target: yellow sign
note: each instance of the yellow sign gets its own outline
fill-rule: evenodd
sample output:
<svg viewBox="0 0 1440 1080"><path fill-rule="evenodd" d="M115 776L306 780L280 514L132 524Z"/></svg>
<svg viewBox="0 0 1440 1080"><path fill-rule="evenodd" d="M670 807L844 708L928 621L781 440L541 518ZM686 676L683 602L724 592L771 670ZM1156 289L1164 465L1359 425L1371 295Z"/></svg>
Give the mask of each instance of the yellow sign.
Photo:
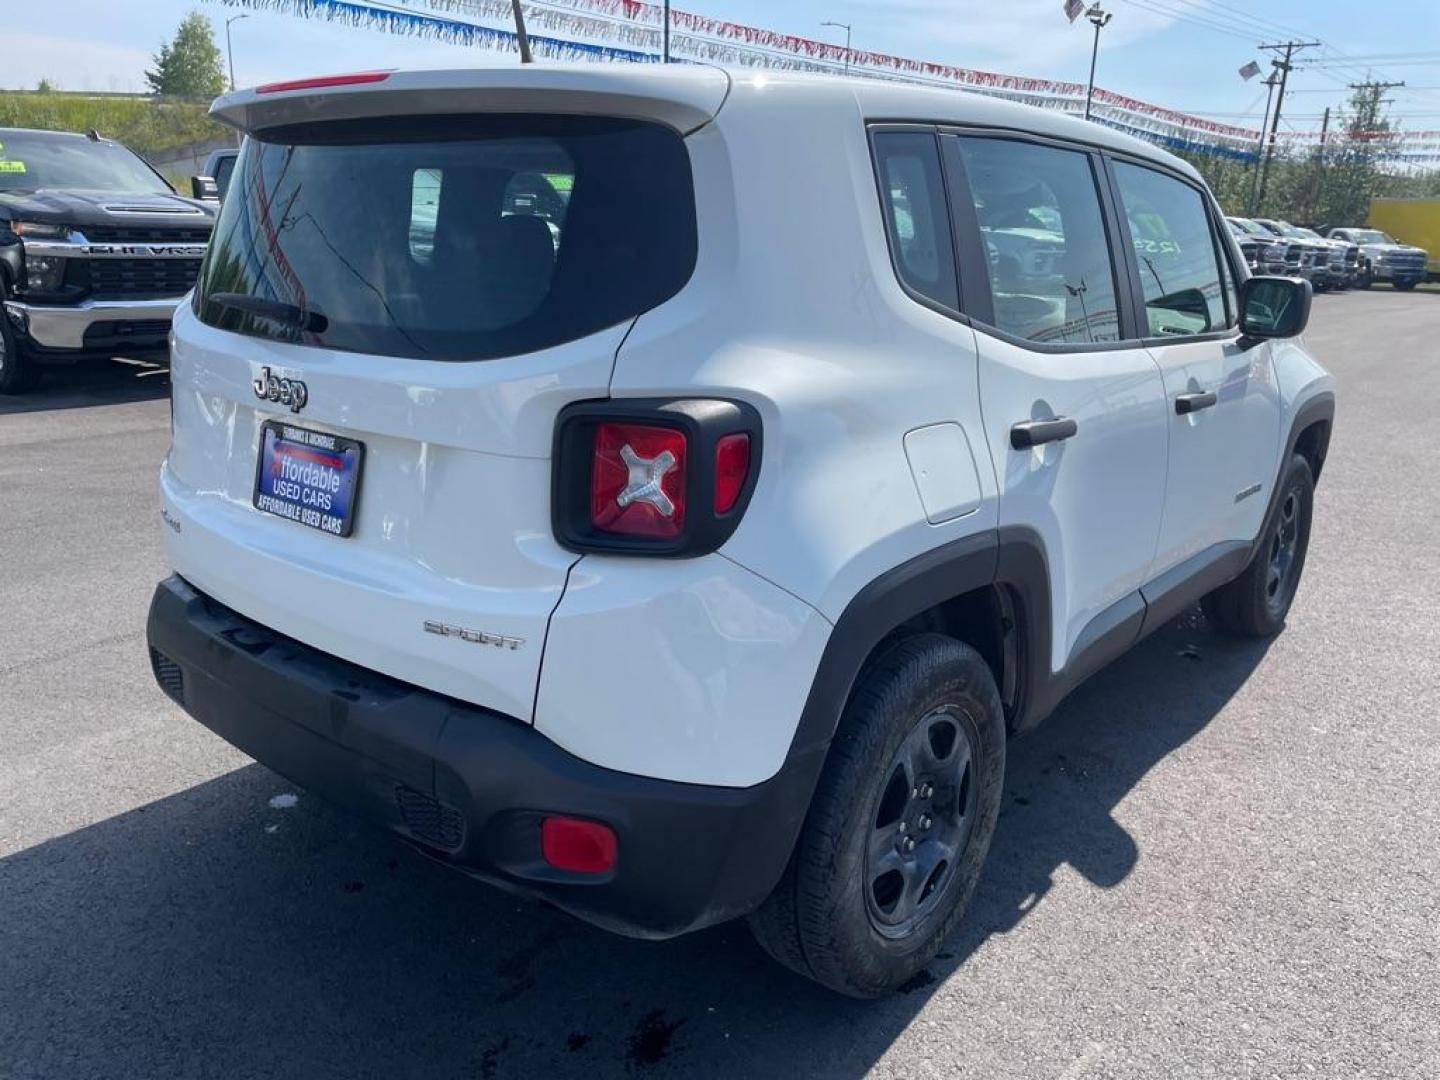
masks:
<svg viewBox="0 0 1440 1080"><path fill-rule="evenodd" d="M18 161L8 161L0 160L0 173L26 173L26 166L24 162Z"/></svg>

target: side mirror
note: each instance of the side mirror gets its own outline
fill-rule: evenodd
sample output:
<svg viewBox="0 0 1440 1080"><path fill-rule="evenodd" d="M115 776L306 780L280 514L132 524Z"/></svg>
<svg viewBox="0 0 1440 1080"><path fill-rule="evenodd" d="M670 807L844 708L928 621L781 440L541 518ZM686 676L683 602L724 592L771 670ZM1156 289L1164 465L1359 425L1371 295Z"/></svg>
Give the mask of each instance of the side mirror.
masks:
<svg viewBox="0 0 1440 1080"><path fill-rule="evenodd" d="M1259 276L1247 279L1242 285L1239 293L1241 345L1248 348L1266 339L1295 337L1304 331L1308 323L1313 297L1311 282L1300 278L1271 276Z"/></svg>
<svg viewBox="0 0 1440 1080"><path fill-rule="evenodd" d="M199 200L216 201L220 199L219 187L216 180L210 176L193 175L190 180L191 184L192 197Z"/></svg>

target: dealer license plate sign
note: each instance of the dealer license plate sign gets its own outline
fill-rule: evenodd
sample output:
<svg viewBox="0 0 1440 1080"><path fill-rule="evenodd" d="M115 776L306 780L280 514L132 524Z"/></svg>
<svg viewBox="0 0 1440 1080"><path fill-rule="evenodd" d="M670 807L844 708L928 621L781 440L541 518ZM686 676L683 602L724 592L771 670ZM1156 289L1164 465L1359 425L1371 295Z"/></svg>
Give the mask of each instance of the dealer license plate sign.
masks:
<svg viewBox="0 0 1440 1080"><path fill-rule="evenodd" d="M355 440L302 428L280 421L267 421L262 428L253 504L257 509L336 536L347 537L352 534L364 451L363 444Z"/></svg>

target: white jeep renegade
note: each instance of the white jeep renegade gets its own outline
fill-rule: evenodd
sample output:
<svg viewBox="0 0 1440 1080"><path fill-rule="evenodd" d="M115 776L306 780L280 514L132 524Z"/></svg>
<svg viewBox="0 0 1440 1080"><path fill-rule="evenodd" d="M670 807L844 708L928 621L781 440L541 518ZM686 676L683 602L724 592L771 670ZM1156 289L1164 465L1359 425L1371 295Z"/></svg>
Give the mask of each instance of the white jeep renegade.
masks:
<svg viewBox="0 0 1440 1080"><path fill-rule="evenodd" d="M1101 126L972 94L884 83L687 67L611 66L368 74L268 86L223 97L214 114L248 135L192 302L175 315L172 446L161 475L164 546L175 573L155 592L147 638L159 685L200 722L289 778L382 824L437 859L625 934L664 938L746 914L763 947L793 969L852 996L882 993L916 974L957 923L980 874L1001 801L1007 736L1035 725L1082 679L1200 599L1219 628L1259 636L1280 630L1299 581L1334 409L1331 379L1295 340L1309 315L1308 283L1248 275L1216 204L1189 165Z"/></svg>

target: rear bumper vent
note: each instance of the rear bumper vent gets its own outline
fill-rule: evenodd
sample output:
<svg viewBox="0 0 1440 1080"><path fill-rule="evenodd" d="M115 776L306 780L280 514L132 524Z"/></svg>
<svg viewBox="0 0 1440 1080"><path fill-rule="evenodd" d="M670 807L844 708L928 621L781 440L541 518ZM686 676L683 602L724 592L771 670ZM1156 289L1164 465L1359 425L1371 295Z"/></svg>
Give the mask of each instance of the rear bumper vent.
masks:
<svg viewBox="0 0 1440 1080"><path fill-rule="evenodd" d="M465 831L464 815L458 810L412 788L402 786L395 789L396 800L406 827L418 838L446 850L457 850L463 843Z"/></svg>
<svg viewBox="0 0 1440 1080"><path fill-rule="evenodd" d="M152 669L157 682L166 695L178 704L184 705L184 675L179 665L163 654L152 648L150 654Z"/></svg>

